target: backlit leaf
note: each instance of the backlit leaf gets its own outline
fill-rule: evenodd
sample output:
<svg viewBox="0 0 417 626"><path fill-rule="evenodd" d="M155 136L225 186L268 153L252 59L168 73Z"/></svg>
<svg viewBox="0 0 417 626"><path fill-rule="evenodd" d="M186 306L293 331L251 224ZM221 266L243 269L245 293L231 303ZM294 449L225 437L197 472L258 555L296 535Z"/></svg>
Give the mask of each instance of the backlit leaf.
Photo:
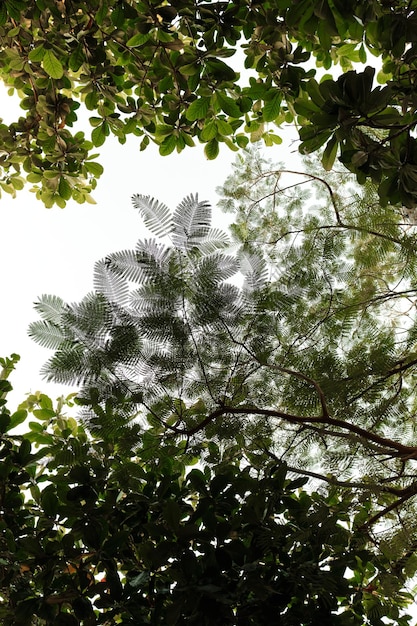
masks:
<svg viewBox="0 0 417 626"><path fill-rule="evenodd" d="M63 77L64 71L63 65L55 55L51 49L45 50L43 57L42 62L43 67L49 76L54 79L59 79Z"/></svg>

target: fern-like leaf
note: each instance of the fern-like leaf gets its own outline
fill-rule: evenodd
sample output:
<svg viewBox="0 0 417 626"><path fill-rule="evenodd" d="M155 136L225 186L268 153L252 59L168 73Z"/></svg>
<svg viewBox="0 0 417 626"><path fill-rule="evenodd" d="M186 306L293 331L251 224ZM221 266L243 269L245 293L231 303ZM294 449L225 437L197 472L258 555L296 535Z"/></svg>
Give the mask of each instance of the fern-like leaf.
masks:
<svg viewBox="0 0 417 626"><path fill-rule="evenodd" d="M250 293L260 290L265 284L268 279L268 269L263 257L254 253L241 252L239 255L240 267L245 280L244 285L244 289Z"/></svg>
<svg viewBox="0 0 417 626"><path fill-rule="evenodd" d="M62 313L66 310L66 305L63 300L59 296L49 294L45 294L40 297L39 301L34 304L35 309L43 319L49 322L56 323L60 322Z"/></svg>
<svg viewBox="0 0 417 626"><path fill-rule="evenodd" d="M94 272L94 287L97 292L105 296L110 302L114 302L122 306L126 305L129 295L128 284L125 277L118 272L112 270L111 259L108 257L95 263Z"/></svg>
<svg viewBox="0 0 417 626"><path fill-rule="evenodd" d="M66 338L62 328L51 322L44 320L37 320L29 325L28 333L31 338L43 347L54 350L58 350L63 342Z"/></svg>
<svg viewBox="0 0 417 626"><path fill-rule="evenodd" d="M151 232L157 236L162 237L171 233L173 229L173 225L171 213L168 207L164 204L151 197L138 194L132 195L133 206L138 209L146 226Z"/></svg>
<svg viewBox="0 0 417 626"><path fill-rule="evenodd" d="M194 240L190 242L193 245L204 255L210 254L220 250L224 249L230 245L230 240L227 234L223 231L219 229L210 229L206 236L202 238L194 238Z"/></svg>
<svg viewBox="0 0 417 626"><path fill-rule="evenodd" d="M208 202L205 201L199 202L197 193L195 196L191 194L185 198L178 206L173 215L173 225L172 237L174 245L180 249L188 250L199 245L202 240L206 239L210 231L211 219L211 208Z"/></svg>

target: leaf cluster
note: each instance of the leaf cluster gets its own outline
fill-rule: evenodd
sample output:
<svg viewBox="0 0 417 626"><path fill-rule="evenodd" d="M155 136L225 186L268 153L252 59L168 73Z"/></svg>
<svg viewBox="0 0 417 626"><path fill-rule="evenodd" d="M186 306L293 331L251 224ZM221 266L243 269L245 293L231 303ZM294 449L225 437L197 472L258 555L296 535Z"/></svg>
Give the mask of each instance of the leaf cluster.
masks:
<svg viewBox="0 0 417 626"><path fill-rule="evenodd" d="M196 140L205 144L206 158L216 158L223 143L234 151L262 138L267 146L282 142L275 129L285 123L298 124L303 152L312 152L326 144L323 162L330 170L339 151L340 159L362 182L369 178L378 183L381 202L416 206L415 88L415 37L416 17L412 1L356 0L350 2L301 0L295 3L282 0L271 2L210 2L179 0L164 2L101 0L58 2L54 0L4 0L0 10L0 76L11 91L18 94L24 114L10 125L0 124L0 188L13 196L27 181L46 206L64 206L69 199L91 203L91 192L103 170L93 153L112 134L123 144L130 133L139 138L141 151L153 140L163 156L193 146ZM383 67L377 78L386 86L374 88L372 67L356 73L352 66L366 63L369 53L381 57ZM91 137L76 129L80 104L90 113ZM339 64L344 73L337 81L327 75L317 82L311 59L317 68L330 69Z"/></svg>
<svg viewBox="0 0 417 626"><path fill-rule="evenodd" d="M350 625L393 623L406 626L411 620L403 611L410 599L402 586L407 574L388 574L389 561L381 554L375 554L362 533L350 530L349 500L334 493L307 493L301 489L307 480L289 476L285 463L270 462L261 469L241 462L243 456L233 457L210 442L213 461L200 469L189 467L181 445L150 452L145 438L135 454L107 437L89 437L80 424L66 414L73 402L62 399L55 405L44 393L29 396L16 412L23 414L23 434L15 435L16 415L2 407L0 446L1 457L0 494L1 505L0 616L3 626L92 626L98 624L204 624L211 625L264 624L267 619L290 625L326 623Z"/></svg>

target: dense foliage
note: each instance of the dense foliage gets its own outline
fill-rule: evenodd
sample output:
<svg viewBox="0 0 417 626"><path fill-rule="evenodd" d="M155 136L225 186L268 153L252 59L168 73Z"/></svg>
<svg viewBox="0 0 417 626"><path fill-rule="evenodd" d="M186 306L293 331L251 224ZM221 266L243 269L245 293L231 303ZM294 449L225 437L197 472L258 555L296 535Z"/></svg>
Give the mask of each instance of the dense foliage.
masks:
<svg viewBox="0 0 417 626"><path fill-rule="evenodd" d="M293 626L387 624L406 626L412 619L401 611L413 597L403 589L404 580L410 572L410 556L396 562L375 551L360 527L363 519L363 506L352 511L350 497L334 490L308 493L300 489L306 480L288 476L285 462L272 462L255 465L234 448L210 443L210 458L200 470L181 442L162 446L150 430L131 451L126 438L90 437L79 423L67 414L72 405L71 398L54 403L45 394L30 395L14 413L7 409L5 397L11 387L6 378L17 359L2 359L0 432L0 556L0 619L3 626L151 625L263 626L267 622Z"/></svg>
<svg viewBox="0 0 417 626"><path fill-rule="evenodd" d="M206 157L215 159L223 142L234 150L260 138L269 146L281 141L275 129L285 123L298 125L302 152L313 152L326 144L322 161L329 170L337 156L363 183L368 177L378 184L381 202L417 205L416 88L416 0L286 0L225 2L193 0L4 0L0 6L0 77L20 98L24 113L15 123L0 125L0 187L12 195L28 181L48 208L55 203L62 207L71 197L79 202L92 201L90 193L103 169L92 153L113 133L123 144L128 134L139 136L141 150L155 140L162 155L194 145L196 139L205 144ZM81 102L90 114L91 138L77 127L77 112ZM379 57L383 67L377 78L385 87L375 87L373 67L365 67L370 54ZM343 75L338 78L324 74L317 82L315 68L328 70L339 63Z"/></svg>
<svg viewBox="0 0 417 626"><path fill-rule="evenodd" d="M49 379L79 385L82 414L90 432L97 436L126 436L130 446L141 445L141 437L150 430L162 445L181 440L187 442L188 450L203 460L211 455L205 441L230 442L255 465L285 461L291 471L350 493L352 507L362 507L362 528L391 559L413 554L417 539L414 502L417 491L415 464L417 457L415 411L416 322L414 313L417 264L415 227L393 207L380 207L373 189L349 187L346 176L322 179L309 164L308 173L293 183L258 158L249 155L223 187L223 205L236 211L234 248L223 233L210 227L210 206L191 195L173 212L154 199L138 195L132 199L151 232L162 240L140 240L135 249L111 253L95 265L95 290L78 303L68 305L56 296L43 296L36 307L42 318L31 325L30 334L42 345L55 351L43 370ZM314 183L310 200L302 184L306 178Z"/></svg>

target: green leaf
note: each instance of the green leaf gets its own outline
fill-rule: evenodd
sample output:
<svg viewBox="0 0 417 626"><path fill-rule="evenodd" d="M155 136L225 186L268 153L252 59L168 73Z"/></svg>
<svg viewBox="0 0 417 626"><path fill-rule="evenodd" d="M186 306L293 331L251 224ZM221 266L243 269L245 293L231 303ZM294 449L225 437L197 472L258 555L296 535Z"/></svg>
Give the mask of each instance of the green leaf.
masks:
<svg viewBox="0 0 417 626"><path fill-rule="evenodd" d="M45 50L42 61L42 65L44 69L49 76L54 79L61 79L64 73L64 69L62 64L54 54L51 49L47 49L49 50Z"/></svg>
<svg viewBox="0 0 417 626"><path fill-rule="evenodd" d="M185 76L194 76L200 73L201 69L201 66L196 62L188 64L187 64L180 67L180 72Z"/></svg>
<svg viewBox="0 0 417 626"><path fill-rule="evenodd" d="M233 129L231 125L229 123L222 119L217 118L216 123L217 129L220 134L225 136L233 134Z"/></svg>
<svg viewBox="0 0 417 626"><path fill-rule="evenodd" d="M51 409L44 408L42 409L34 409L32 412L35 417L41 420L49 420L56 416L56 412L55 411Z"/></svg>
<svg viewBox="0 0 417 626"><path fill-rule="evenodd" d="M190 121L194 121L200 119L204 119L207 115L210 105L210 98L206 97L202 97L193 101L188 108L186 112L186 118Z"/></svg>
<svg viewBox="0 0 417 626"><path fill-rule="evenodd" d="M234 81L237 80L238 76L234 70L229 66L221 60L211 58L205 62L205 69L210 75L211 73L216 80Z"/></svg>
<svg viewBox="0 0 417 626"><path fill-rule="evenodd" d="M49 517L55 517L58 512L60 504L57 496L54 490L53 486L47 487L42 491L41 498L41 503L45 514Z"/></svg>
<svg viewBox="0 0 417 626"><path fill-rule="evenodd" d="M162 156L166 156L172 153L175 149L177 145L177 138L173 135L171 134L165 138L159 147L159 152Z"/></svg>
<svg viewBox="0 0 417 626"><path fill-rule="evenodd" d="M310 79L307 83L306 88L309 95L313 103L321 110L325 103L325 99L323 96L319 85L315 79Z"/></svg>
<svg viewBox="0 0 417 626"><path fill-rule="evenodd" d="M103 174L104 169L102 165L96 162L88 161L86 161L85 166L87 171L95 177L98 178Z"/></svg>
<svg viewBox="0 0 417 626"><path fill-rule="evenodd" d="M211 119L206 122L200 134L200 138L202 142L207 142L216 137L217 133L217 125L216 120L212 119Z"/></svg>
<svg viewBox="0 0 417 626"><path fill-rule="evenodd" d="M280 113L281 109L281 104L282 96L280 92L276 92L273 98L266 101L263 110L263 118L265 122L272 122L277 118Z"/></svg>
<svg viewBox="0 0 417 626"><path fill-rule="evenodd" d="M69 58L68 64L70 69L75 72L79 72L78 71L82 65L86 60L84 48L82 45L79 45L74 49Z"/></svg>
<svg viewBox="0 0 417 626"><path fill-rule="evenodd" d="M322 164L326 171L330 171L333 167L337 152L338 147L338 143L335 133L328 142L322 156Z"/></svg>
<svg viewBox="0 0 417 626"><path fill-rule="evenodd" d="M362 43L359 49L359 59L362 64L366 63L367 57L366 51L364 46Z"/></svg>
<svg viewBox="0 0 417 626"><path fill-rule="evenodd" d="M241 112L235 100L225 95L221 91L215 92L215 98L217 102L220 107L225 113L231 117L238 118L241 116Z"/></svg>
<svg viewBox="0 0 417 626"><path fill-rule="evenodd" d="M62 176L60 179L58 187L58 192L61 197L65 200L69 200L71 198L72 194L72 189L70 185L66 179Z"/></svg>
<svg viewBox="0 0 417 626"><path fill-rule="evenodd" d="M106 121L102 121L104 122L92 130L91 137L92 141L95 147L99 147L104 144L107 134L108 136L108 131L106 134L106 125L105 127Z"/></svg>
<svg viewBox="0 0 417 626"><path fill-rule="evenodd" d="M10 416L6 413L1 413L0 416L0 433L6 433L8 430L10 426Z"/></svg>
<svg viewBox="0 0 417 626"><path fill-rule="evenodd" d="M138 47L143 45L148 41L150 37L150 33L144 33L146 34L138 33L137 33L126 42L126 46L131 48Z"/></svg>
<svg viewBox="0 0 417 626"><path fill-rule="evenodd" d="M42 44L34 48L29 52L28 57L31 61L35 62L39 62L42 61L45 55L45 50Z"/></svg>
<svg viewBox="0 0 417 626"><path fill-rule="evenodd" d="M13 429L21 424L26 420L27 416L27 411L23 409L20 409L11 415L9 425L9 430Z"/></svg>
<svg viewBox="0 0 417 626"><path fill-rule="evenodd" d="M163 512L164 518L168 524L169 528L175 531L177 531L179 527L181 516L181 509L177 502L171 500L166 503Z"/></svg>
<svg viewBox="0 0 417 626"><path fill-rule="evenodd" d="M204 151L206 156L208 160L213 160L218 156L219 152L219 142L214 138L209 141L205 146Z"/></svg>
<svg viewBox="0 0 417 626"><path fill-rule="evenodd" d="M29 174L28 174L26 178L27 181L31 183L39 183L42 179L42 174L41 174L33 172Z"/></svg>

